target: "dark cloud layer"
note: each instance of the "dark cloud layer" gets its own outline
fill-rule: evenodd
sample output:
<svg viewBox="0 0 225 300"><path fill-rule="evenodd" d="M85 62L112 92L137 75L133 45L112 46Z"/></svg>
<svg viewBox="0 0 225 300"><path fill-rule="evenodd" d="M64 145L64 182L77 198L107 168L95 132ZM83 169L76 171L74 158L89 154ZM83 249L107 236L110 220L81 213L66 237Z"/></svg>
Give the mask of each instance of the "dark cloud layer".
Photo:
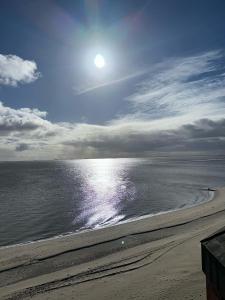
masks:
<svg viewBox="0 0 225 300"><path fill-rule="evenodd" d="M109 156L124 156L125 154L142 156L151 152L152 151L195 151L216 150L225 150L225 119L214 121L207 119L203 119L191 124L186 124L175 130L149 131L142 132L117 134L100 135L94 140L90 140L86 139L82 141L65 141L64 145L70 146L75 148L91 148L95 149L99 156L103 153Z"/></svg>

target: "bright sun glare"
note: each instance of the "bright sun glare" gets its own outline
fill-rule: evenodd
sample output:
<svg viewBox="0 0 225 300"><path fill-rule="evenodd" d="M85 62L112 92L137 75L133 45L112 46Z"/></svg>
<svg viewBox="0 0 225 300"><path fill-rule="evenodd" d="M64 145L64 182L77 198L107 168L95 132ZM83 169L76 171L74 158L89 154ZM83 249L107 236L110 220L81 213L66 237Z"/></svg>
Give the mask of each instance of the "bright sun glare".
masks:
<svg viewBox="0 0 225 300"><path fill-rule="evenodd" d="M96 67L101 69L102 68L105 66L105 61L104 57L100 54L98 54L95 56L94 63Z"/></svg>

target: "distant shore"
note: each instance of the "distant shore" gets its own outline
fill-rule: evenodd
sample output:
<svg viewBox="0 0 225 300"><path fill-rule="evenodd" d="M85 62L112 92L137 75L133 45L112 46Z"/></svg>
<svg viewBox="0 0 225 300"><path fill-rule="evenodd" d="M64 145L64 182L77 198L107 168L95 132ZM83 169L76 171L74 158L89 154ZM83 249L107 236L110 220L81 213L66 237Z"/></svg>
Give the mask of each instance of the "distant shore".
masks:
<svg viewBox="0 0 225 300"><path fill-rule="evenodd" d="M176 211L96 230L16 246L0 248L0 299L7 299L63 299L153 299L205 299L205 289L204 276L201 271L200 240L217 230L224 225L225 213L225 187L216 191L213 200L190 208Z"/></svg>

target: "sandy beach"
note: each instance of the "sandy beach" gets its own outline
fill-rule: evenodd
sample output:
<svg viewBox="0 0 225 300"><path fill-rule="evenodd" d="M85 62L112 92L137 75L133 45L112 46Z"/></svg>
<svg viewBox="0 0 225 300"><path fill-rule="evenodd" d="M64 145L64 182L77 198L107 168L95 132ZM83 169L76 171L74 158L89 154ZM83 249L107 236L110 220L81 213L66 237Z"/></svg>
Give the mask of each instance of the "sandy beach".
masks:
<svg viewBox="0 0 225 300"><path fill-rule="evenodd" d="M106 228L27 244L0 248L0 299L76 299L82 300L99 299L205 299L205 279L201 269L201 255L200 240L206 237L224 226L225 214L225 187L215 192L213 200L198 206Z"/></svg>

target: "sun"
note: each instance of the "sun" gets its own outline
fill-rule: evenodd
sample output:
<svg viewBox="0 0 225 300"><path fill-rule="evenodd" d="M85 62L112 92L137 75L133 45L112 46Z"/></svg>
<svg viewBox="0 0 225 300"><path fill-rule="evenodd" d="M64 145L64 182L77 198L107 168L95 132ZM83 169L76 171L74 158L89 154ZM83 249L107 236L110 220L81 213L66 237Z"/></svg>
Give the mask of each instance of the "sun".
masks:
<svg viewBox="0 0 225 300"><path fill-rule="evenodd" d="M97 54L95 57L94 62L95 66L100 69L104 68L105 66L105 61L104 57L100 54Z"/></svg>

